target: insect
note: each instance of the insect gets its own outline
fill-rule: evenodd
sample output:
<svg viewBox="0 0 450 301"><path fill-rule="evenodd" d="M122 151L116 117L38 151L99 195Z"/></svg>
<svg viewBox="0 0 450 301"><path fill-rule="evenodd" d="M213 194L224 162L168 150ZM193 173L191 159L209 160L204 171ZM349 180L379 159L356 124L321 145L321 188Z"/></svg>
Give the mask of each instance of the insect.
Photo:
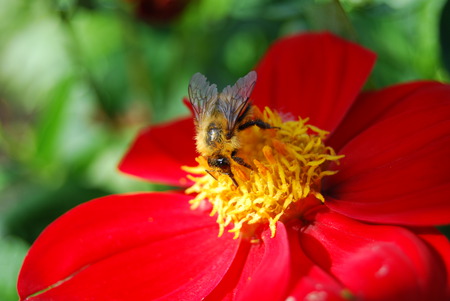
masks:
<svg viewBox="0 0 450 301"><path fill-rule="evenodd" d="M205 76L199 73L194 74L189 84L188 91L189 97L194 113L194 121L196 128L196 143L197 151L206 158L208 164L211 169L206 171L214 178L212 171L221 173L229 176L235 185L238 186L231 169L231 160L251 170L251 166L238 156L238 152L241 145L237 133L246 129L252 126L257 126L262 129L269 129L274 128L269 124L259 119L252 119L252 105L249 98L256 82L257 76L255 71L251 71L245 76L241 78L232 86L225 87L221 93L218 93L216 84L210 85Z"/></svg>

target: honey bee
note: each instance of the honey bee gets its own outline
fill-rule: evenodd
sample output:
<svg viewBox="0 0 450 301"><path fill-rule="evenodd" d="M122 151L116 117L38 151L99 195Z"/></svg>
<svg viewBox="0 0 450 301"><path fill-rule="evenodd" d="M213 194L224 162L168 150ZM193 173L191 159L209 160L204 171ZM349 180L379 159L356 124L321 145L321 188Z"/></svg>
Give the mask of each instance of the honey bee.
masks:
<svg viewBox="0 0 450 301"><path fill-rule="evenodd" d="M196 128L196 144L197 150L202 156L206 158L208 164L211 169L205 171L215 178L211 172L218 172L229 176L235 185L238 186L231 169L231 160L251 170L251 166L238 156L238 152L241 146L237 133L246 129L252 126L256 126L262 129L270 129L274 128L269 124L259 119L252 118L252 105L249 98L256 82L257 76L255 71L252 71L242 78L238 79L234 85L225 87L221 93L218 93L216 84L210 85L205 76L199 73L194 74L190 81L188 89L189 99L194 112L194 121Z"/></svg>

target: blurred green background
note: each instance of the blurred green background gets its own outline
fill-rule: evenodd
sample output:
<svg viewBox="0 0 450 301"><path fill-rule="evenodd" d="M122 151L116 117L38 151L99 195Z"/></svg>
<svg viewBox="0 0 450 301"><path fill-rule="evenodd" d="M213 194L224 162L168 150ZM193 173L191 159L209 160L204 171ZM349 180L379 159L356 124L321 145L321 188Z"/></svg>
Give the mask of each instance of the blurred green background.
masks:
<svg viewBox="0 0 450 301"><path fill-rule="evenodd" d="M0 300L17 300L15 285L18 271L29 246L46 225L73 206L99 196L132 191L161 189L161 187L126 177L117 172L116 165L139 129L147 125L163 122L189 113L180 101L187 93L187 84L193 73L200 71L220 86L233 82L253 67L273 41L279 37L297 32L327 30L357 42L377 52L378 60L369 85L375 88L415 79L449 80L450 52L450 9L447 0L341 0L299 0L295 1L255 0L55 0L28 1L24 0L0 0L0 275Z"/></svg>

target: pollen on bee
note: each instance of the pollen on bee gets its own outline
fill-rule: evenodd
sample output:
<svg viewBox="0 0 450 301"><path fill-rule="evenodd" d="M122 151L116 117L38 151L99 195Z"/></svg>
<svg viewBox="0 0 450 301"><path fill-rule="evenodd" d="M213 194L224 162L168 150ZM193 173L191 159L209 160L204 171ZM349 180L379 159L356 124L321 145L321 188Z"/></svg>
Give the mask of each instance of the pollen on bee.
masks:
<svg viewBox="0 0 450 301"><path fill-rule="evenodd" d="M197 176L188 176L195 183L186 190L187 194L196 194L191 201L191 208L197 208L199 203L206 200L212 205L211 215L217 215L216 220L219 226L219 236L223 234L226 229L234 234L234 238L243 237L254 237L251 232L259 225L267 225L271 232L272 237L276 235L276 225L279 221L283 222L294 216L299 216L300 212L296 212L297 208L303 208L301 202L312 199L319 204L324 203L325 199L320 192L322 178L333 174L337 171L327 169L331 161L337 163L343 156L337 155L331 147L325 145L324 141L328 133L314 126L307 124L307 119L300 119L283 122L278 113L266 108L262 115L262 121L278 128L271 130L249 129L241 132L240 141L241 147L238 151L239 156L243 158L245 162L252 163L251 168L247 168L232 161L231 171L239 185L235 186L229 176L219 173L216 180L205 172L208 165L206 160L202 156L197 157L198 167L183 167L183 169Z"/></svg>

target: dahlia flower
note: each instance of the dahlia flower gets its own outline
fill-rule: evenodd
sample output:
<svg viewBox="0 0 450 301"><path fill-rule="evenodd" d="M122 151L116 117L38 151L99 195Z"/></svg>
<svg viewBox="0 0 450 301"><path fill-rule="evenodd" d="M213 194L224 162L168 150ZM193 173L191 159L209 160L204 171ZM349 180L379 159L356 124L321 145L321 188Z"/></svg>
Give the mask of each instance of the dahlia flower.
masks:
<svg viewBox="0 0 450 301"><path fill-rule="evenodd" d="M18 289L21 300L366 300L449 300L450 243L434 226L450 223L450 86L438 82L424 81L396 85L378 91L360 92L375 62L375 54L361 47L327 33L298 35L281 39L272 46L256 68L258 79L251 97L261 119L277 128L264 130L253 127L242 131L240 154L253 168L233 167L237 185L226 175L209 176L205 158L196 153L192 117L142 130L118 167L123 172L152 181L180 187L169 192L143 192L108 196L90 201L71 210L55 221L43 232L30 249L19 276Z"/></svg>

